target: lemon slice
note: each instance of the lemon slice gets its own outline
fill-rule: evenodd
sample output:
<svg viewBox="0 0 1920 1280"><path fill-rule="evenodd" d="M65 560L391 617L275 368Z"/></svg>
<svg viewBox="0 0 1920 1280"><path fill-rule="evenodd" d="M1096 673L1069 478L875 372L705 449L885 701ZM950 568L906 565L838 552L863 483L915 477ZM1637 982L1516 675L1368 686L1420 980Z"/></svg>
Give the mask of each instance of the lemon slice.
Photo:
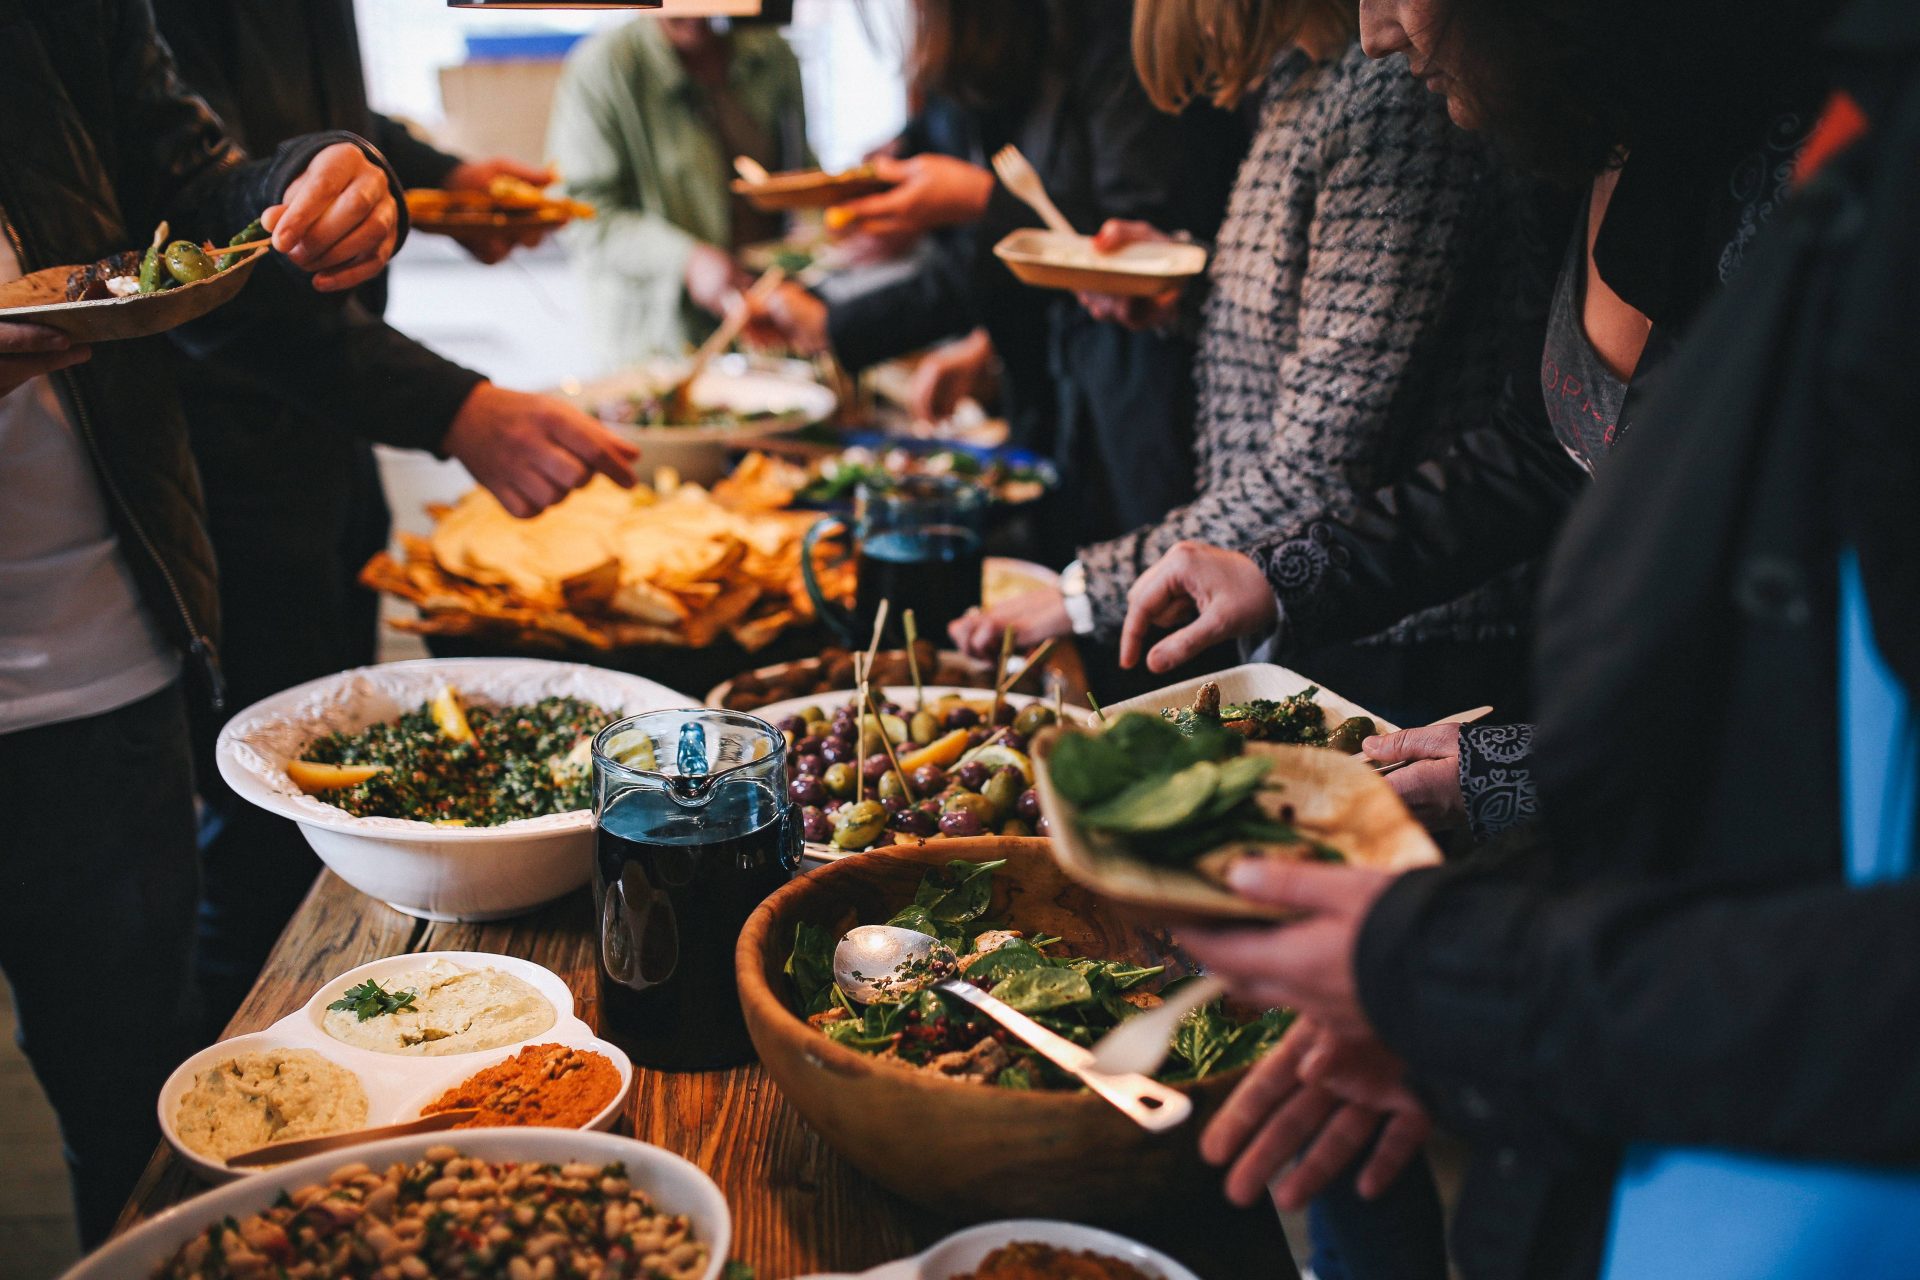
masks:
<svg viewBox="0 0 1920 1280"><path fill-rule="evenodd" d="M1001 744L986 744L979 748L969 758L993 771L1006 766L1013 766L1031 784L1033 777L1033 768L1031 760L1026 754Z"/></svg>
<svg viewBox="0 0 1920 1280"><path fill-rule="evenodd" d="M451 685L443 685L430 704L431 716L446 738L470 744L476 741L464 708L456 691Z"/></svg>
<svg viewBox="0 0 1920 1280"><path fill-rule="evenodd" d="M290 780L303 791L309 794L358 785L385 771L388 766L373 764L348 765L324 763L295 759L287 762L285 770Z"/></svg>

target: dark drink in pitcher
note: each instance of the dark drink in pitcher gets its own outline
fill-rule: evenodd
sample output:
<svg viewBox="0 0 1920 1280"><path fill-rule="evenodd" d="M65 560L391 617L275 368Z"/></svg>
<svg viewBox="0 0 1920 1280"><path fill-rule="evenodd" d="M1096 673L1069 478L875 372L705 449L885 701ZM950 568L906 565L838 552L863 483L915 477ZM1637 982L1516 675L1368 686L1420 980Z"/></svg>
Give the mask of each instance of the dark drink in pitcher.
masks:
<svg viewBox="0 0 1920 1280"><path fill-rule="evenodd" d="M800 851L797 815L785 798L784 739L764 723L736 713L692 710L654 713L615 725L595 744L597 836L593 873L601 1029L642 1065L675 1071L740 1065L754 1057L738 1003L734 959L737 937L751 911L792 876ZM640 768L600 755L608 734L651 721L666 721L661 746L673 743L675 732L712 732L711 722L740 724L751 737L721 743L711 773L702 754L693 770ZM667 754L647 749L646 766ZM683 749L677 763L684 769L690 759Z"/></svg>
<svg viewBox="0 0 1920 1280"><path fill-rule="evenodd" d="M944 641L948 625L981 601L984 544L979 534L966 526L946 524L868 534L859 544L857 566L856 624L861 637L869 637L881 600L890 601L890 618L899 619L908 608L914 611L919 634Z"/></svg>

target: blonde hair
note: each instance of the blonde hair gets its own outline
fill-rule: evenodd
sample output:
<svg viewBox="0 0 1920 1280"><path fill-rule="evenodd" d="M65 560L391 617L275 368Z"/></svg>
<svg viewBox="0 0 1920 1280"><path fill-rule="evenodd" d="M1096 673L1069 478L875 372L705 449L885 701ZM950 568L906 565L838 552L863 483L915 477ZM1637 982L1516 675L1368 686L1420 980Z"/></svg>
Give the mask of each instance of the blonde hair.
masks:
<svg viewBox="0 0 1920 1280"><path fill-rule="evenodd" d="M1358 29L1355 0L1136 0L1133 21L1133 50L1136 69L1151 100L1163 111L1178 112L1196 97L1206 96L1218 107L1232 109L1262 78L1276 55L1304 34L1351 38Z"/></svg>

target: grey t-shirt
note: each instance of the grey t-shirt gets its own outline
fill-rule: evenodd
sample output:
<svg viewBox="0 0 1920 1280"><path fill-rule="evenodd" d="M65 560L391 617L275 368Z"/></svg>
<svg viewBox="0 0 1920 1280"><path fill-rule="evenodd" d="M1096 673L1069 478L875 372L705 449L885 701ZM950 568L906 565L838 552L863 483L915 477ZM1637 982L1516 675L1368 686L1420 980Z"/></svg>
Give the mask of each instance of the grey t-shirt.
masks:
<svg viewBox="0 0 1920 1280"><path fill-rule="evenodd" d="M176 678L179 662L144 608L108 517L105 502L82 440L53 380L42 375L0 396L0 734L105 713L154 693ZM21 275L10 238L0 224L0 284Z"/></svg>
<svg viewBox="0 0 1920 1280"><path fill-rule="evenodd" d="M1550 311L1542 362L1542 387L1546 411L1557 439L1574 459L1591 474L1599 460L1609 453L1624 429L1621 415L1629 384L1612 373L1591 346L1583 327L1580 287L1586 273L1586 236L1584 220L1579 233L1570 237Z"/></svg>

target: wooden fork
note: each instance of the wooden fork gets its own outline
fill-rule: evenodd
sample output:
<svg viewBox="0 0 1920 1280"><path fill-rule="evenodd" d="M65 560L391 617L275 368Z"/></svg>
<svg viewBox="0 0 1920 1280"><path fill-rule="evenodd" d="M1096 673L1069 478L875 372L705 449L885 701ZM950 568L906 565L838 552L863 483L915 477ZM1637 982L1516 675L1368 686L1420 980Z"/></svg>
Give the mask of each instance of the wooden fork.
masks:
<svg viewBox="0 0 1920 1280"><path fill-rule="evenodd" d="M1060 212L1046 192L1043 182L1030 163L1016 146L1008 144L994 154L991 161L993 170L1008 189L1037 212L1053 231L1081 239L1077 231Z"/></svg>

